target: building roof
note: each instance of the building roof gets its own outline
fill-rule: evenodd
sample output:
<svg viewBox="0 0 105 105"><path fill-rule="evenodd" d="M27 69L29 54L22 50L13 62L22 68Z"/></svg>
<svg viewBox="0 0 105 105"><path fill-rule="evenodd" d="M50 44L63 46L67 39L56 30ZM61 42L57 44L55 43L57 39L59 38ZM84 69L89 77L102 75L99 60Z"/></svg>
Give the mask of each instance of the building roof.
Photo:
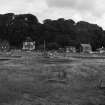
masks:
<svg viewBox="0 0 105 105"><path fill-rule="evenodd" d="M30 38L32 37L27 37L25 41L26 42L32 42L34 41Z"/></svg>
<svg viewBox="0 0 105 105"><path fill-rule="evenodd" d="M75 46L64 46L67 48L71 48L71 47L75 48Z"/></svg>
<svg viewBox="0 0 105 105"><path fill-rule="evenodd" d="M81 44L82 47L91 47L91 45L89 44Z"/></svg>

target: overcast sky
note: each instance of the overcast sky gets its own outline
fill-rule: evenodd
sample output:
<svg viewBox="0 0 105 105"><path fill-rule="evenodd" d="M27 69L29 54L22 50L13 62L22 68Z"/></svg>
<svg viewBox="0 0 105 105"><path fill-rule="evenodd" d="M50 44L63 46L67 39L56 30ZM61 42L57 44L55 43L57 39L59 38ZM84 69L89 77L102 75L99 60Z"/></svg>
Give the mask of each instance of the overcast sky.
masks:
<svg viewBox="0 0 105 105"><path fill-rule="evenodd" d="M39 21L41 22L42 20L50 18L51 19L63 18L68 19L72 19L76 21L76 22L82 20L97 24L101 26L105 29L105 0L0 0L0 14L3 14L8 12L12 12L17 14L24 13L31 13L38 17Z"/></svg>

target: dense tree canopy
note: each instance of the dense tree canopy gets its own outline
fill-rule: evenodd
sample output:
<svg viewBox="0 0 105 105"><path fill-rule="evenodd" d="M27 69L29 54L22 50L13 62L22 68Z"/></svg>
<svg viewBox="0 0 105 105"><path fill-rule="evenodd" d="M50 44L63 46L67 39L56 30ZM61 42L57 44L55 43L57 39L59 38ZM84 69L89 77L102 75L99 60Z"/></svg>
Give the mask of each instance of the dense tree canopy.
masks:
<svg viewBox="0 0 105 105"><path fill-rule="evenodd" d="M0 39L4 40L8 40L11 46L13 46L17 48L20 48L22 44L23 40L24 40L29 36L34 40L36 41L36 46L41 46L43 43L45 39L46 41L46 47L49 49L56 49L60 47L71 46L79 47L78 46L79 44L84 43L90 43L92 46L93 50L95 50L100 47L105 46L105 32L101 27L96 24L92 24L84 21L80 21L76 23L76 22L71 19L65 20L64 18L60 18L56 20L47 19L43 21L43 24L39 23L37 17L31 14L24 14L16 15L13 13L7 13L9 14L0 15Z"/></svg>

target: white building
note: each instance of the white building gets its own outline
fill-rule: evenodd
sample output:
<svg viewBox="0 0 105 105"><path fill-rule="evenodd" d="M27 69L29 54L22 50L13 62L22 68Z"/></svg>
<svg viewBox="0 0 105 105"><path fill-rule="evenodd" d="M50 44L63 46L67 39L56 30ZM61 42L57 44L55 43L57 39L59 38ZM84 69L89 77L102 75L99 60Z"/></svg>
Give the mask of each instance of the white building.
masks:
<svg viewBox="0 0 105 105"><path fill-rule="evenodd" d="M25 41L23 43L23 48L21 49L31 51L35 49L35 41L34 41L29 37L27 37Z"/></svg>
<svg viewBox="0 0 105 105"><path fill-rule="evenodd" d="M81 52L86 53L91 53L92 52L92 48L90 44L81 44L80 49Z"/></svg>
<svg viewBox="0 0 105 105"><path fill-rule="evenodd" d="M101 53L105 53L105 49L102 45L102 47L97 49L98 52Z"/></svg>
<svg viewBox="0 0 105 105"><path fill-rule="evenodd" d="M66 46L66 52L69 53L69 52L76 53L76 48L73 46Z"/></svg>

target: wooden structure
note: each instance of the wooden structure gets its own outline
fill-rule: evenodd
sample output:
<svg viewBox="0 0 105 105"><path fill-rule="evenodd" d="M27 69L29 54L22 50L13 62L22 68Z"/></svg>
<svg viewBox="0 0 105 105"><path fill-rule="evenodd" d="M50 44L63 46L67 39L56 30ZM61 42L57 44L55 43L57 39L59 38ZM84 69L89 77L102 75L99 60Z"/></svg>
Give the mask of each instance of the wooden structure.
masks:
<svg viewBox="0 0 105 105"><path fill-rule="evenodd" d="M105 49L102 45L102 47L97 49L98 52L101 53L105 53Z"/></svg>
<svg viewBox="0 0 105 105"><path fill-rule="evenodd" d="M66 52L69 53L70 52L75 53L76 52L76 48L73 46L66 46Z"/></svg>
<svg viewBox="0 0 105 105"><path fill-rule="evenodd" d="M10 47L10 45L8 41L6 40L2 41L0 41L0 51L6 52L9 51Z"/></svg>
<svg viewBox="0 0 105 105"><path fill-rule="evenodd" d="M31 51L35 49L35 41L34 41L29 37L27 37L25 41L23 43L23 48L22 49L24 50Z"/></svg>
<svg viewBox="0 0 105 105"><path fill-rule="evenodd" d="M91 53L92 52L92 48L90 44L81 44L80 47L80 52L87 53Z"/></svg>

